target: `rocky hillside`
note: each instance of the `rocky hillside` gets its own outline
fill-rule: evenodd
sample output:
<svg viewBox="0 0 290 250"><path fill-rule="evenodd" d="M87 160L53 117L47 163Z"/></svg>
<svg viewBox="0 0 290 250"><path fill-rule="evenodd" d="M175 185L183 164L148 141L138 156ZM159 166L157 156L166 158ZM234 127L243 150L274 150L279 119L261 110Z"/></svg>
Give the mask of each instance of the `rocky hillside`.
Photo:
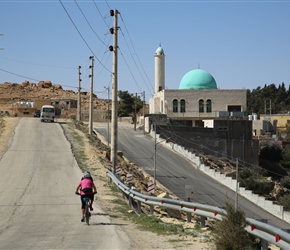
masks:
<svg viewBox="0 0 290 250"><path fill-rule="evenodd" d="M61 99L77 99L78 93L71 90L64 90L60 84L52 84L52 82L48 80L36 83L25 81L20 84L7 82L0 84L0 109L7 109L11 108L14 103L20 101L29 102L33 102L37 100L44 100L56 98ZM93 104L95 109L107 110L107 100L102 99L98 99L95 94ZM81 92L81 97L82 107L85 109L89 107L89 103L90 97L88 92Z"/></svg>

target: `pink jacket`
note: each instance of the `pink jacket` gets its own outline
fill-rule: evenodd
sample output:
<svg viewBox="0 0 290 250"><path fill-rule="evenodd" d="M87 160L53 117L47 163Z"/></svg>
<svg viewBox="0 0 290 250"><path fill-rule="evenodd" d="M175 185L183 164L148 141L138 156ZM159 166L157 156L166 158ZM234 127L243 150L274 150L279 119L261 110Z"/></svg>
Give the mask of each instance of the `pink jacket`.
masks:
<svg viewBox="0 0 290 250"><path fill-rule="evenodd" d="M80 188L81 186L81 190L80 194L82 195L87 194L92 194L93 192L92 187L93 189L93 181L91 179L85 178L79 182Z"/></svg>

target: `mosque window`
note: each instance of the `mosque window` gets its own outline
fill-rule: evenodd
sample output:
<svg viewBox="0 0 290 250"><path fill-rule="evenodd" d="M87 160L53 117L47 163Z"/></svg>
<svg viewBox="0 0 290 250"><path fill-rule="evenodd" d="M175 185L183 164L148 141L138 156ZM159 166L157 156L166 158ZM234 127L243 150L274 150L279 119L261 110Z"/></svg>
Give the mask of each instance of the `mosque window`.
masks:
<svg viewBox="0 0 290 250"><path fill-rule="evenodd" d="M175 98L173 101L173 112L176 113L178 112L178 102Z"/></svg>
<svg viewBox="0 0 290 250"><path fill-rule="evenodd" d="M241 112L241 106L239 105L229 105L228 107L228 111L231 112Z"/></svg>
<svg viewBox="0 0 290 250"><path fill-rule="evenodd" d="M199 113L203 113L204 111L204 100L200 99L202 100L199 100Z"/></svg>
<svg viewBox="0 0 290 250"><path fill-rule="evenodd" d="M207 113L211 113L212 111L212 103L210 99L209 98L206 102L206 111Z"/></svg>
<svg viewBox="0 0 290 250"><path fill-rule="evenodd" d="M185 104L185 100L183 98L180 102L180 111L181 113L185 113L186 108Z"/></svg>

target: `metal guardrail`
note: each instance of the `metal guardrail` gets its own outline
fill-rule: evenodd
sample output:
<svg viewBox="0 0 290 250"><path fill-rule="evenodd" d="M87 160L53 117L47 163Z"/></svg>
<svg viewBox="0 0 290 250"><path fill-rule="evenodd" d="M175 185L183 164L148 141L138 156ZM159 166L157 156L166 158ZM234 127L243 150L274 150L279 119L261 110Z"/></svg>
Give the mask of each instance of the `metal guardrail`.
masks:
<svg viewBox="0 0 290 250"><path fill-rule="evenodd" d="M184 211L188 213L193 213L200 216L209 217L218 220L222 220L226 214L226 210L218 207L202 204L192 202L188 202L179 200L175 200L167 198L159 198L154 196L146 195L134 190L127 186L122 182L109 170L107 170L107 174L119 189L125 194L133 199L151 206L157 206L180 211ZM283 230L251 218L246 218L247 225L245 230L251 234L267 242L269 242L283 249L288 250L290 249L290 234L284 231ZM268 249L268 247L263 248L263 245L261 249Z"/></svg>

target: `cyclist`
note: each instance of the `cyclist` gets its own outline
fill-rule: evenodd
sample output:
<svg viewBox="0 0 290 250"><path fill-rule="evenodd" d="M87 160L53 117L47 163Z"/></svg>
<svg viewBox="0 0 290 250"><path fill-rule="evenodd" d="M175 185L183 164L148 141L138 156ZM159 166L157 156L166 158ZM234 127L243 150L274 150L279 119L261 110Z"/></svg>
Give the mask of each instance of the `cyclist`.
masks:
<svg viewBox="0 0 290 250"><path fill-rule="evenodd" d="M85 222L84 221L85 203L83 199L84 197L88 197L90 200L90 210L92 211L93 209L92 204L93 206L94 193L97 193L97 190L90 173L89 171L85 171L83 176L78 185L76 189L76 194L80 194L79 193L80 190L81 200L81 204L82 217L81 222Z"/></svg>

